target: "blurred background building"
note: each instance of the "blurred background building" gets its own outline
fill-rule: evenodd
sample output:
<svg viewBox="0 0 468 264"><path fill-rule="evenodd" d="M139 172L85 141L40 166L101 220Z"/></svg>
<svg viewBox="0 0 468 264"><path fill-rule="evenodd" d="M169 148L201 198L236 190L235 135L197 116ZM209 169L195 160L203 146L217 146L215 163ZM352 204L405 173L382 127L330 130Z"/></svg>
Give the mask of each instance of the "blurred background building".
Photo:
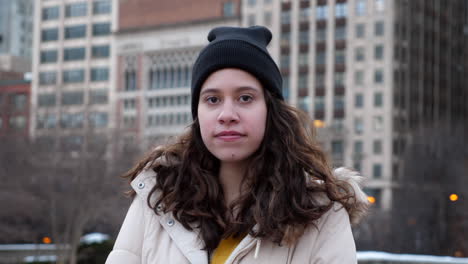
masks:
<svg viewBox="0 0 468 264"><path fill-rule="evenodd" d="M84 134L93 129L93 134L104 135L99 139L104 140L105 130L109 125L109 118L112 107L110 99L111 89L111 56L112 45L111 36L112 26L116 24L114 15L115 10L110 0L88 0L84 1L62 0L41 0L35 2L37 6L35 12L33 58L33 74L31 100L31 121L30 132L33 137L48 142L53 146L65 146L70 149L80 150L86 144Z"/></svg>
<svg viewBox="0 0 468 264"><path fill-rule="evenodd" d="M116 78L112 87L116 87L116 127L123 131L126 143L139 142L146 148L163 143L170 137L181 133L188 124L192 121L190 103L191 68L202 47L206 45L207 41L206 37L210 29L217 26L240 26L240 1L200 0L194 6L192 1L164 1L138 0L136 1L121 1L119 8L119 28L115 35L116 51Z"/></svg>

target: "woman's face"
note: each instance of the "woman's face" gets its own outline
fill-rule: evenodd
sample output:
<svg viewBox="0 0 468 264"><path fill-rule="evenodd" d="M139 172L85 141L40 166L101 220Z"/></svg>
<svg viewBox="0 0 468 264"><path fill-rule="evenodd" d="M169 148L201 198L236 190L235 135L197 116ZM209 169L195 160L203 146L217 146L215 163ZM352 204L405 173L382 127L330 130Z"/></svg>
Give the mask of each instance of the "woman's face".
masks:
<svg viewBox="0 0 468 264"><path fill-rule="evenodd" d="M253 76L249 73L242 70L231 68L227 68L212 73L206 80L201 88L198 107L198 116L201 134L204 143L208 150L222 162L235 162L244 161L250 157L259 147L263 139L266 125L267 110L263 88L260 82Z"/></svg>

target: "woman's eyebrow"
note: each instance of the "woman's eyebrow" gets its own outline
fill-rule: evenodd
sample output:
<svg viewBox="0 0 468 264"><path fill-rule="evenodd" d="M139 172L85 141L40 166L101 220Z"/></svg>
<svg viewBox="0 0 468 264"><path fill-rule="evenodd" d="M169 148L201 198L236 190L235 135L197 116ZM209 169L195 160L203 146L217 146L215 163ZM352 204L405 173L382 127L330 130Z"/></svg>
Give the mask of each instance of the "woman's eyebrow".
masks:
<svg viewBox="0 0 468 264"><path fill-rule="evenodd" d="M241 86L235 89L235 91L236 93L248 91L256 93L259 93L258 88L256 88L249 86ZM208 93L219 93L220 91L220 89L216 88L209 88L205 89L200 93L200 97L205 94Z"/></svg>

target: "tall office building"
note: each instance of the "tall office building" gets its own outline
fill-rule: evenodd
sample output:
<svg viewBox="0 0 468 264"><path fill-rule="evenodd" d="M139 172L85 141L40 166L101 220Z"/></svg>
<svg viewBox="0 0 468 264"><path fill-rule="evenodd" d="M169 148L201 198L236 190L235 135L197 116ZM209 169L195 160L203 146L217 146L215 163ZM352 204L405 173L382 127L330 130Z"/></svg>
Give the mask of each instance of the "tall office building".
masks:
<svg viewBox="0 0 468 264"><path fill-rule="evenodd" d="M335 166L342 165L353 167L369 178L367 185L367 193L376 199L377 206L387 210L391 207L392 191L404 165L401 156L406 146L411 143L412 132L422 127L444 121L454 124L466 119L467 93L462 84L461 71L456 66L463 64L460 50L462 43L462 11L467 1L376 0L243 0L242 5L242 24L246 26L260 24L267 26L272 30L274 38L270 49L281 69L284 79L283 91L290 103L309 113L317 126L320 138L325 148L330 154Z"/></svg>
<svg viewBox="0 0 468 264"><path fill-rule="evenodd" d="M31 120L30 133L32 137L51 143L50 147L64 146L66 149L79 150L87 143L84 134L92 130L94 134L100 134L103 138L109 125L111 82L111 33L115 22L114 9L110 0L41 0L36 2L34 30L33 77L31 98Z"/></svg>
<svg viewBox="0 0 468 264"><path fill-rule="evenodd" d="M210 29L217 26L240 26L240 1L202 0L195 2L188 0L163 1L143 0L134 0L132 1L122 1L119 7L119 28L115 38L115 83L111 86L116 87L115 126L119 131L123 131L124 140L128 143L141 143L145 151L152 146L166 142L169 137L180 134L192 120L190 104L190 94L191 70L200 50L208 43L207 36Z"/></svg>
<svg viewBox="0 0 468 264"><path fill-rule="evenodd" d="M0 54L8 54L12 56L23 57L29 59L31 58L32 38L33 8L36 1L30 0L0 0Z"/></svg>

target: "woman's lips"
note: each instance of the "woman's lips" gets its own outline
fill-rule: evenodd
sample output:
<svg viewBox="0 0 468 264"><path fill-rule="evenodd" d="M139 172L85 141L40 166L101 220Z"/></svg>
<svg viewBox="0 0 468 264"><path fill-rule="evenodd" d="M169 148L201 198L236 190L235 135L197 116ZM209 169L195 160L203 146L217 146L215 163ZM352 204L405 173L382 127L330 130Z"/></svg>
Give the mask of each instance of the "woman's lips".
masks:
<svg viewBox="0 0 468 264"><path fill-rule="evenodd" d="M236 141L245 136L245 135L236 131L223 131L221 132L216 134L215 137L223 141L228 142Z"/></svg>

